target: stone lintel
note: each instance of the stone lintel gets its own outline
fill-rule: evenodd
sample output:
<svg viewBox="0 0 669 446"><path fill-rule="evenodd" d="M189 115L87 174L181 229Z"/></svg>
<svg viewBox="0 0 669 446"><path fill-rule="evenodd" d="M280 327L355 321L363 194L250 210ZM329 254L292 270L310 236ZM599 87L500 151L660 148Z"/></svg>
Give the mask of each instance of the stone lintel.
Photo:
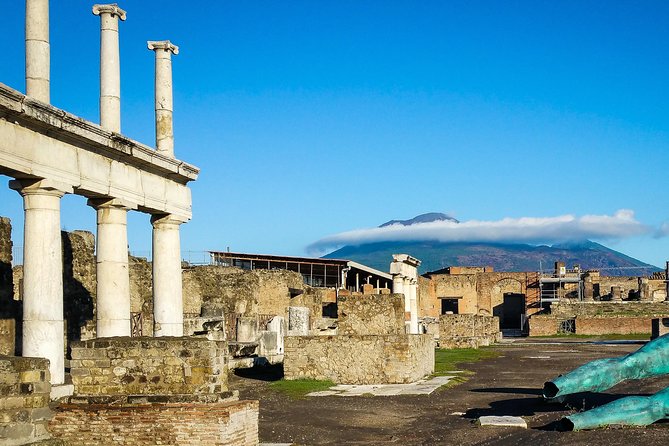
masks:
<svg viewBox="0 0 669 446"><path fill-rule="evenodd" d="M96 124L52 106L28 97L0 82L0 117L26 128L73 145L90 152L99 153L143 170L157 173L181 184L197 179L199 172L198 168L185 162L159 154L152 148L117 133L106 130Z"/></svg>
<svg viewBox="0 0 669 446"><path fill-rule="evenodd" d="M115 3L111 4L95 4L92 9L93 15L100 15L106 13L116 15L120 20L125 21L126 19L126 11L122 9Z"/></svg>
<svg viewBox="0 0 669 446"><path fill-rule="evenodd" d="M162 41L147 41L147 45L149 50L157 50L161 49L166 51L170 51L176 55L179 53L179 47L175 45L168 40Z"/></svg>

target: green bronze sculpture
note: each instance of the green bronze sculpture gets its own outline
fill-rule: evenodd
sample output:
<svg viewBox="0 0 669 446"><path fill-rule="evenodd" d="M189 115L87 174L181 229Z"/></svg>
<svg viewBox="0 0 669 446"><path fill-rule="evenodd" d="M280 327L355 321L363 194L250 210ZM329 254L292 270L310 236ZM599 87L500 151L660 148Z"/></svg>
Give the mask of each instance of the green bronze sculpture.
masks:
<svg viewBox="0 0 669 446"><path fill-rule="evenodd" d="M665 335L646 344L638 350L623 357L595 360L553 380L545 383L543 393L544 398L551 400L575 393L588 391L597 392L606 390L623 381L633 379L640 379L660 375L669 374L669 335ZM643 426L664 418L669 415L669 387L650 397L634 396L623 398L591 410L569 416L564 421L565 425L574 430L590 429L613 424Z"/></svg>

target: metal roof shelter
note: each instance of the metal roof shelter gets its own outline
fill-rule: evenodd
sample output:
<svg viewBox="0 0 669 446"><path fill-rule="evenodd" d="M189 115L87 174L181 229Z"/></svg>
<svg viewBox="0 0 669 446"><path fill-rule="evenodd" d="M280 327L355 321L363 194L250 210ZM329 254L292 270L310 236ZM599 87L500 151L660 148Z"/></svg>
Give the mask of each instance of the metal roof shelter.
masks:
<svg viewBox="0 0 669 446"><path fill-rule="evenodd" d="M305 283L310 286L318 287L345 288L351 291L361 291L362 284L370 284L377 288L387 288L392 289L392 278L389 274L350 260L284 256L216 251L209 251L212 265L232 266L247 270L263 269L274 270L285 270L297 272L301 274Z"/></svg>

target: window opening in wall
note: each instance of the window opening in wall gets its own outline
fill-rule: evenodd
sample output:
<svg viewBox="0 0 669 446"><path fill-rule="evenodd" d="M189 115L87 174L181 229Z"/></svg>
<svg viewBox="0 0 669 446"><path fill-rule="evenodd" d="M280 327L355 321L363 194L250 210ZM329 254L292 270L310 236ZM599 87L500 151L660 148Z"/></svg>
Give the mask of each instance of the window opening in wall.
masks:
<svg viewBox="0 0 669 446"><path fill-rule="evenodd" d="M459 298L455 297L444 297L440 298L441 302L441 315L448 314L459 314Z"/></svg>

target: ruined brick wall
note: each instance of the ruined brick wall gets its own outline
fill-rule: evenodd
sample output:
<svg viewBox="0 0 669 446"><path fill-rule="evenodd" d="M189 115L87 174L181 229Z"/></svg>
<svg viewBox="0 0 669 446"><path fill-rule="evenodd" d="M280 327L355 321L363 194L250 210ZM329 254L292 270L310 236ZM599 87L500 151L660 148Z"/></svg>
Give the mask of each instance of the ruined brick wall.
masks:
<svg viewBox="0 0 669 446"><path fill-rule="evenodd" d="M145 404L104 405L100 404L60 404L50 427L54 435L72 445L92 446L123 445L131 446L142 445L166 445L175 446L190 445L213 446L257 446L259 442L258 433L258 401L236 401L220 403L194 403L172 402Z"/></svg>
<svg viewBox="0 0 669 446"><path fill-rule="evenodd" d="M576 334L581 335L627 334L646 334L650 335L652 331L652 317L577 317L575 321Z"/></svg>
<svg viewBox="0 0 669 446"><path fill-rule="evenodd" d="M338 303L338 335L374 335L405 334L405 311L404 296L400 294L372 294L370 295L360 295L340 296Z"/></svg>
<svg viewBox="0 0 669 446"><path fill-rule="evenodd" d="M560 319L553 316L539 315L533 315L529 320L529 336L549 336L557 334L560 322Z"/></svg>
<svg viewBox="0 0 669 446"><path fill-rule="evenodd" d="M472 274L453 275L443 274L431 276L434 283L434 295L435 301L432 305L438 308L438 314L434 317L438 317L441 313L441 303L440 299L447 298L458 298L458 312L461 314L478 314L479 304L477 290L477 276Z"/></svg>
<svg viewBox="0 0 669 446"><path fill-rule="evenodd" d="M152 264L145 259L131 256L129 260L130 291L131 305L131 313L140 314L141 318L142 336L153 336L153 307L152 284ZM188 308L189 300L185 294L183 298L184 305L184 309Z"/></svg>
<svg viewBox="0 0 669 446"><path fill-rule="evenodd" d="M441 305L437 297L436 290L436 282L426 277L418 276L418 282L417 293L419 313L419 317L423 317L438 318L441 311Z"/></svg>
<svg viewBox="0 0 669 446"><path fill-rule="evenodd" d="M95 239L93 233L86 231L78 231L68 232L62 231L61 236L63 255L63 283L64 313L67 329L67 340L72 341L94 337L95 304L96 298L96 272L95 249Z"/></svg>
<svg viewBox="0 0 669 446"><path fill-rule="evenodd" d="M551 316L562 318L585 317L610 316L621 316L636 317L640 316L649 317L665 317L669 316L669 302L606 302L608 301L596 302L557 302L552 304L551 309Z"/></svg>
<svg viewBox="0 0 669 446"><path fill-rule="evenodd" d="M595 288L595 296L606 297L610 296L611 288L613 286L620 286L622 289L622 299L634 298L637 296L638 286L638 277L622 276L600 276L597 282L593 281Z"/></svg>
<svg viewBox="0 0 669 446"><path fill-rule="evenodd" d="M48 406L51 387L48 360L39 358L27 358L8 356L0 356L0 421L0 444L7 445L19 445L28 444L50 438L47 428L48 422L52 414Z"/></svg>
<svg viewBox="0 0 669 446"><path fill-rule="evenodd" d="M289 336L285 338L284 363L284 375L287 380L302 379L331 380L336 383L347 384L411 383L423 378L434 372L434 342L431 334L424 335L349 335L304 337L300 336Z"/></svg>
<svg viewBox="0 0 669 446"><path fill-rule="evenodd" d="M152 338L148 337L117 337L76 342L72 344L70 365L73 384L77 395L169 394L200 394L217 393L227 390L227 371L225 361L227 350L226 342L220 341L211 341L203 338L173 337Z"/></svg>
<svg viewBox="0 0 669 446"><path fill-rule="evenodd" d="M331 301L331 296L333 293L334 289L318 288L314 288L304 285L304 292L290 299L290 306L297 307L305 307L310 309L310 329L315 329L318 325L321 319L323 312L323 304ZM337 302L336 294L333 302Z"/></svg>

